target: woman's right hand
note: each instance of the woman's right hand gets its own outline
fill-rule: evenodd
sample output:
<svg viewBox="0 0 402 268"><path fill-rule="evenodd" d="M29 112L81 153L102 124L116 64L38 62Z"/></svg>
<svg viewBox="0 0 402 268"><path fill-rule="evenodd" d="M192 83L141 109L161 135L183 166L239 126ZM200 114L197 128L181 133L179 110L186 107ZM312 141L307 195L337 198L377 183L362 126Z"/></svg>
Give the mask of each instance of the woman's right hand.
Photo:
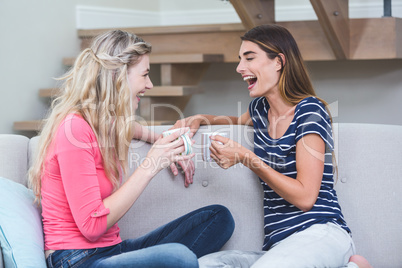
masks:
<svg viewBox="0 0 402 268"><path fill-rule="evenodd" d="M249 150L242 146L238 143L226 137L217 135L215 136L210 136L211 140L210 155L211 157L221 168L226 169L240 162L244 163L247 156L251 154L250 150Z"/></svg>
<svg viewBox="0 0 402 268"><path fill-rule="evenodd" d="M154 177L158 172L176 162L191 159L195 155L194 153L189 155L180 155L180 153L185 152L184 140L178 137L186 133L190 128L186 127L167 136L159 138L153 145L147 155L145 159L141 165L144 169L148 169Z"/></svg>
<svg viewBox="0 0 402 268"><path fill-rule="evenodd" d="M190 132L194 135L198 130L200 126L204 119L201 115L195 115L193 116L187 117L180 120L177 120L176 122L171 129L181 128L188 127L190 128Z"/></svg>

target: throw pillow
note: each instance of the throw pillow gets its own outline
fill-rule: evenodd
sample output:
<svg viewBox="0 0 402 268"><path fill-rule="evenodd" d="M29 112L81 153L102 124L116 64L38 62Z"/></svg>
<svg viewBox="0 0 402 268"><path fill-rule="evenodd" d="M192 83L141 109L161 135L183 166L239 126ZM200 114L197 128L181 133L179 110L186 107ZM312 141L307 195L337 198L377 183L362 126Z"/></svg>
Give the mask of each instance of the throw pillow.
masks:
<svg viewBox="0 0 402 268"><path fill-rule="evenodd" d="M0 241L3 257L5 267L33 267L37 268L46 267L44 252L43 232L40 211L34 202L34 195L32 191L20 184L5 178L0 178Z"/></svg>

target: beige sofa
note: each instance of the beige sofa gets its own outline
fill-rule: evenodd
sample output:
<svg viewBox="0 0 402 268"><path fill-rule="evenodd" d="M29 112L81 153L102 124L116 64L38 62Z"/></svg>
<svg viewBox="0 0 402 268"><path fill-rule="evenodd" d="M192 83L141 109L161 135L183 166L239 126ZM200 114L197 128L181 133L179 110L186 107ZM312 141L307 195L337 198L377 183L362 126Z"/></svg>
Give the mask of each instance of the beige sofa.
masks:
<svg viewBox="0 0 402 268"><path fill-rule="evenodd" d="M359 124L350 124L342 123L334 125L337 159L339 171L336 187L345 218L352 230L357 252L367 258L375 268L402 267L402 193L402 126ZM119 224L122 238L133 238L145 233L187 212L205 205L220 204L227 206L233 214L236 224L235 232L223 249L258 250L262 247L263 229L262 187L254 174L239 164L227 170L220 169L214 162L203 162L200 148L202 132L216 131L227 132L229 137L250 148L253 146L253 128L238 126L203 126L195 136L196 168L194 183L188 188L184 188L181 174L176 177L167 169L156 176L140 198ZM0 176L21 184L26 185L26 172L32 160L38 141L37 137L31 139L16 135L0 135ZM141 162L151 145L133 140L129 156L130 173ZM153 129L159 133L171 126L160 126ZM1 246L4 255L5 244ZM0 258L0 268L4 265ZM0 218L1 222L8 220Z"/></svg>

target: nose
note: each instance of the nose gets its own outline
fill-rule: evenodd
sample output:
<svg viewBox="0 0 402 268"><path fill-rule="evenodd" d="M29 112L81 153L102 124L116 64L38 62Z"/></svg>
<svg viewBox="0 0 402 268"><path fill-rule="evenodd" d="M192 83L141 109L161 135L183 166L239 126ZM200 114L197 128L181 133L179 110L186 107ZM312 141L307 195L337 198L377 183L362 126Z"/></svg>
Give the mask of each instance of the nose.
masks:
<svg viewBox="0 0 402 268"><path fill-rule="evenodd" d="M146 84L146 88L148 89L152 89L153 88L153 84L150 78L148 76L148 80Z"/></svg>
<svg viewBox="0 0 402 268"><path fill-rule="evenodd" d="M240 61L236 68L236 72L237 72L241 74L244 72L244 67L242 63L242 61Z"/></svg>

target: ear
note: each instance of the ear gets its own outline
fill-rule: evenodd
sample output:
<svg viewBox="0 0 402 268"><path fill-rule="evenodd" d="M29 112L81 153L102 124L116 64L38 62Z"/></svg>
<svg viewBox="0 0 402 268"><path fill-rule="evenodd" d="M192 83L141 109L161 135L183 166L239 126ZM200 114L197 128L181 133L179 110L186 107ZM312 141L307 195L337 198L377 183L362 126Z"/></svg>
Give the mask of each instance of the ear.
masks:
<svg viewBox="0 0 402 268"><path fill-rule="evenodd" d="M277 67L278 69L277 68L278 71L282 70L286 63L286 59L284 54L281 53L280 52L276 58L277 60Z"/></svg>

